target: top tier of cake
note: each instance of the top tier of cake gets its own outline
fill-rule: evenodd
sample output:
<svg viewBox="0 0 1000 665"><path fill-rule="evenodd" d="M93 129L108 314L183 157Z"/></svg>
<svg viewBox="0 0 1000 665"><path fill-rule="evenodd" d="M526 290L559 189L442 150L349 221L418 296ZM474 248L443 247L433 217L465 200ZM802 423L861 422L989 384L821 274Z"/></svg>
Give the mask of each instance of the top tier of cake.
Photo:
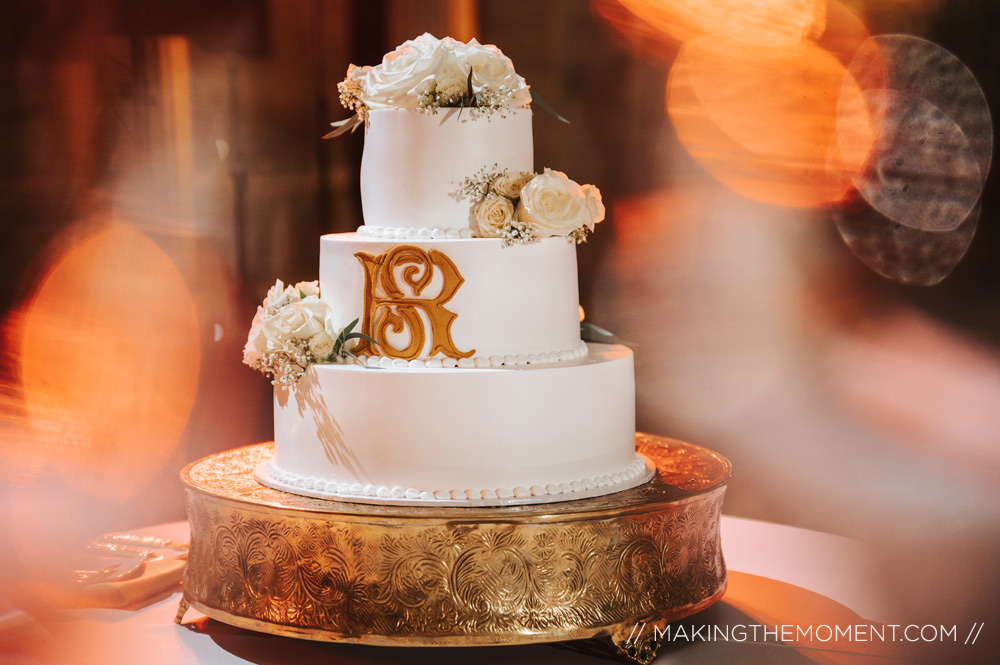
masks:
<svg viewBox="0 0 1000 665"><path fill-rule="evenodd" d="M447 108L434 113L416 109L377 109L368 111L361 174L361 192L365 225L358 230L361 235L378 238L417 239L472 237L476 226L469 201L462 196L463 181L484 169L529 173L533 167L532 121L530 109L517 109L487 117L474 118L469 109Z"/></svg>

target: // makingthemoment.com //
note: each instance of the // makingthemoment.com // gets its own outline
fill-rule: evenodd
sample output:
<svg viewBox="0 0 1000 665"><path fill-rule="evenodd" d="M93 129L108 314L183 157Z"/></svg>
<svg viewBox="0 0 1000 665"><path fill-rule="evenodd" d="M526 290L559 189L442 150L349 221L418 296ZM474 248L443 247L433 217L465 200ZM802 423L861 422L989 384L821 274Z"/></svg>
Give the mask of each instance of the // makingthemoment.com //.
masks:
<svg viewBox="0 0 1000 665"><path fill-rule="evenodd" d="M822 624L812 625L782 624L778 625L750 624L719 625L705 624L696 626L683 624L660 626L639 622L634 627L626 640L626 644L634 643L644 638L668 642L695 642L802 643L840 644L858 642L947 642L974 645L982 630L984 623L975 622L968 631L960 630L957 625L911 624Z"/></svg>

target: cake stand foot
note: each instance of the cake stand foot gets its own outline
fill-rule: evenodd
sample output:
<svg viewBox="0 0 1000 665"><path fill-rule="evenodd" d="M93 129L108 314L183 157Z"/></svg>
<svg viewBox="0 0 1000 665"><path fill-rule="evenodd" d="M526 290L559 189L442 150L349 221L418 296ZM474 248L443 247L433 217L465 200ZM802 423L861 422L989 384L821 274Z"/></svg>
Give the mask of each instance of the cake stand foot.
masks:
<svg viewBox="0 0 1000 665"><path fill-rule="evenodd" d="M180 625L182 622L183 618L190 606L187 600L182 596L179 604L177 612L174 619L174 623Z"/></svg>
<svg viewBox="0 0 1000 665"><path fill-rule="evenodd" d="M623 626L612 634L609 638L616 651L630 661L642 665L650 665L656 657L660 642L655 637L655 631L652 630L652 626L643 622L628 626Z"/></svg>

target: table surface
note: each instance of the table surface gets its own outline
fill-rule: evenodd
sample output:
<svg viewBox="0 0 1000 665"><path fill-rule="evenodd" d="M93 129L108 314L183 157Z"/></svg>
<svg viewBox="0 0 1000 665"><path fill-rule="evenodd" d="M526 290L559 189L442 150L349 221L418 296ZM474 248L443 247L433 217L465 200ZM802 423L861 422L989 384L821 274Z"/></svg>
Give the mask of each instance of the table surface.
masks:
<svg viewBox="0 0 1000 665"><path fill-rule="evenodd" d="M480 662L609 663L610 651L605 641L591 640L570 643L497 647L428 648L381 647L313 642L264 634L231 627L189 610L182 626L173 623L181 596L179 589L139 609L68 609L40 622L43 634L51 637L48 654L66 663L95 664L142 662L147 665L173 664L309 663ZM891 611L876 594L878 571L864 544L846 538L770 523L726 516L722 520L722 547L730 573L729 589L720 603L676 625L692 633L700 626L841 623L845 622L892 623ZM677 640L662 644L658 662L689 663L728 660L739 653L738 662L816 662L815 655L833 653L837 662L856 662L843 657L855 647L841 643L835 650L823 644L797 644L798 649L758 635L758 639L721 641ZM187 522L175 522L146 529L139 532L183 539L187 537ZM22 662L45 662L38 658Z"/></svg>

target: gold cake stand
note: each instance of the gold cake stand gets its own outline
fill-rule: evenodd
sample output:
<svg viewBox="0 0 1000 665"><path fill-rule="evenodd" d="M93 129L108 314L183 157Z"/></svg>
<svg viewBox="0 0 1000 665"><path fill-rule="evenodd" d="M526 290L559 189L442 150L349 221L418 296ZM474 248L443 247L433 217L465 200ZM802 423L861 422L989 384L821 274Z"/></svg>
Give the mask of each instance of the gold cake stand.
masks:
<svg viewBox="0 0 1000 665"><path fill-rule="evenodd" d="M381 645L446 646L524 644L608 636L620 652L640 662L651 662L657 646L648 627L635 639L637 624L662 625L706 608L720 598L726 587L726 570L720 546L721 505L732 465L716 452L669 439L637 433L637 451L655 464L658 473L645 485L603 497L537 505L485 508L379 506L309 498L264 487L253 477L256 466L273 452L273 443L258 444L213 455L184 468L191 540L178 623L190 606L216 620L247 629L307 639Z"/></svg>

